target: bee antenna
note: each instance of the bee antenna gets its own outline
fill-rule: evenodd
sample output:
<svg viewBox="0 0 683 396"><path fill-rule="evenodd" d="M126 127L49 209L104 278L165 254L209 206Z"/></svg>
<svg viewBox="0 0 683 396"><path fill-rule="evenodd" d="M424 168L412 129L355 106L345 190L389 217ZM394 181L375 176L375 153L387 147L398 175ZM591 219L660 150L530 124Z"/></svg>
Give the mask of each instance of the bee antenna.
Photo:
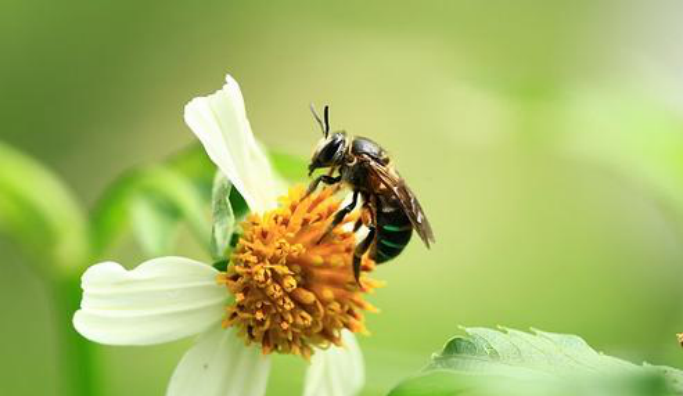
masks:
<svg viewBox="0 0 683 396"><path fill-rule="evenodd" d="M325 127L324 130L324 136L327 137L329 136L330 127L329 118L329 106L327 105L325 105L324 110L324 123Z"/></svg>
<svg viewBox="0 0 683 396"><path fill-rule="evenodd" d="M327 137L326 126L323 122L323 121L318 114L312 102L310 105L310 109L316 121L319 125L323 134L324 137Z"/></svg>

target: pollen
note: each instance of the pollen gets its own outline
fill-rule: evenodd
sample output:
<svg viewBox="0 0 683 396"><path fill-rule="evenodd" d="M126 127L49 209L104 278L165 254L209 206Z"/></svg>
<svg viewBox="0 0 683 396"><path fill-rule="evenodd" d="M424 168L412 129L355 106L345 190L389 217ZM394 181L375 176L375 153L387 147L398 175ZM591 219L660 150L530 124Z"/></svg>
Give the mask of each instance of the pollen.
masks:
<svg viewBox="0 0 683 396"><path fill-rule="evenodd" d="M307 197L302 186L291 188L287 196L281 198L279 208L262 214L251 214L242 225L243 233L231 257L231 263L226 272L219 275L218 281L226 286L235 298L228 307L223 327L235 326L247 344L259 344L264 354L275 352L299 355L308 360L316 348L326 348L332 345L342 346L341 331L347 329L356 333L366 333L363 313L377 310L362 298L365 294L380 286L380 282L371 279L366 275L374 269L375 263L366 256L362 260L360 283L354 279L352 267L353 254L357 241L352 228L359 216L358 210L351 213L326 236L326 232L341 204L341 200L336 196L337 188L328 187Z"/></svg>

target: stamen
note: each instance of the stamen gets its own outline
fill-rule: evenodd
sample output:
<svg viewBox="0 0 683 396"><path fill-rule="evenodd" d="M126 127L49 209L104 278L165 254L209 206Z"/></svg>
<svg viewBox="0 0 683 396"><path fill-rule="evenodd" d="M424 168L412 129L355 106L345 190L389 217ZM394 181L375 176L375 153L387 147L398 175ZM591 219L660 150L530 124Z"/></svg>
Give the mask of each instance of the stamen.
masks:
<svg viewBox="0 0 683 396"><path fill-rule="evenodd" d="M341 200L334 195L337 189L328 187L305 198L305 189L300 186L290 190L288 195L282 198L280 207L261 215L251 214L242 225L244 233L232 255L229 269L218 277L218 281L226 286L236 298L227 308L224 326L237 326L239 335L249 344L256 343L260 345L264 354L275 352L300 355L307 359L314 353L314 347L321 348L342 344L341 331L345 329L359 333L367 333L363 320L363 311L378 312L373 306L363 300L363 294L381 286L380 282L368 278L364 273L373 271L375 263L365 255L362 263L360 285L355 281L351 267L356 238L350 227L358 218L359 212L352 213L324 239L320 240L341 204Z"/></svg>

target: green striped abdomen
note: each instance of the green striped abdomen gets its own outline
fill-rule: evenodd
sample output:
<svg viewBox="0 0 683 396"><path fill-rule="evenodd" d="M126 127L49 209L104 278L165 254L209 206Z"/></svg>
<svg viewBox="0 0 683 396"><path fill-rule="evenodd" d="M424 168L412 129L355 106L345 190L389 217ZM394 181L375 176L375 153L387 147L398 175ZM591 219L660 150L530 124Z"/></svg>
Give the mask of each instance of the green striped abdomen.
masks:
<svg viewBox="0 0 683 396"><path fill-rule="evenodd" d="M412 236L413 227L408 217L398 205L388 205L384 204L377 210L376 219L377 223L375 243L371 252L371 257L379 264L383 263L392 259L399 255L408 244Z"/></svg>

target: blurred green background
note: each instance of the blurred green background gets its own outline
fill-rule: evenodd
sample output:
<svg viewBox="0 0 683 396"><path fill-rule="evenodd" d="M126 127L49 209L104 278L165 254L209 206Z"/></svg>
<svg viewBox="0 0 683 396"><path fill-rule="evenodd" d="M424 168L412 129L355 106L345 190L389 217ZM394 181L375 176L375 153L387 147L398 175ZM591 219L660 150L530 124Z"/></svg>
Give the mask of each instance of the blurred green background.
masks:
<svg viewBox="0 0 683 396"><path fill-rule="evenodd" d="M438 242L430 252L415 242L398 260L380 268L376 275L389 283L371 299L383 312L368 318L371 337L360 338L367 364L366 395L382 395L403 378L420 369L460 325L528 327L580 335L597 348L622 357L683 367L683 355L674 334L683 330L683 84L680 16L683 6L676 1L491 1L199 2L2 0L0 7L0 139L40 160L63 177L88 206L123 170L155 162L195 141L182 119L182 108L190 98L218 90L227 71L241 83L254 131L268 146L306 158L320 135L307 108L310 102L330 104L332 126L379 141L392 153L401 172L419 196L433 224ZM6 239L0 239L2 270L0 278L0 395L60 395L60 366L55 317L45 285L32 269L33 263ZM189 340L167 345L141 348L96 347L101 395L161 395ZM269 395L297 394L303 381L304 362L288 357L276 359ZM145 259L128 240L106 256L132 266ZM201 250L183 247L182 253L203 259Z"/></svg>

